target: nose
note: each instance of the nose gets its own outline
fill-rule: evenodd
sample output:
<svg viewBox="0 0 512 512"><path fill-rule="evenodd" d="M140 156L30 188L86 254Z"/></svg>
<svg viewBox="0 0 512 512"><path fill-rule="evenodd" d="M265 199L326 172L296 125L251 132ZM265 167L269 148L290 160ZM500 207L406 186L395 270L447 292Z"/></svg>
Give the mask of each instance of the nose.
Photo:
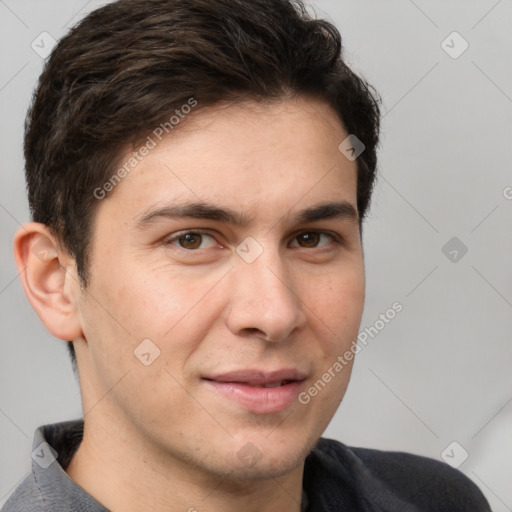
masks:
<svg viewBox="0 0 512 512"><path fill-rule="evenodd" d="M306 317L303 308L303 304L294 287L289 270L281 259L278 250L272 251L267 249L252 264L239 259L231 273L231 286L230 301L226 321L228 327L232 333L238 336L256 336L272 342L284 341L289 338L292 333L305 325Z"/></svg>

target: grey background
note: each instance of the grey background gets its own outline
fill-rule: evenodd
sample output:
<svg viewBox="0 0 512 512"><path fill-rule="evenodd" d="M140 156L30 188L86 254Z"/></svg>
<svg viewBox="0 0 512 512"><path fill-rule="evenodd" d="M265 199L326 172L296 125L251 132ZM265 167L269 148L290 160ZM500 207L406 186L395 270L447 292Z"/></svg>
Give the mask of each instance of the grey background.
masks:
<svg viewBox="0 0 512 512"><path fill-rule="evenodd" d="M404 308L359 352L349 391L325 435L353 445L414 452L438 459L452 441L459 443L449 454L456 462L465 449L470 456L459 468L480 486L496 512L512 510L512 345L510 341L512 330L512 199L512 176L509 153L512 130L512 1L507 1L317 0L313 4L318 16L332 19L342 32L347 60L374 85L384 99L379 181L364 233L367 273L367 301L361 329L371 326L397 300ZM23 295L12 256L11 240L19 224L29 220L23 180L22 131L26 109L43 61L30 45L44 30L57 39L85 14L105 2L57 0L48 1L0 0L0 100L1 122L0 225L0 326L2 338L0 368L0 506L29 470L33 430L40 425L80 417L79 391L63 342L53 339L45 330ZM455 30L470 44L459 58L451 58L440 44ZM454 262L441 249L454 236L469 249ZM445 44L453 54L462 48L459 36L450 36Z"/></svg>

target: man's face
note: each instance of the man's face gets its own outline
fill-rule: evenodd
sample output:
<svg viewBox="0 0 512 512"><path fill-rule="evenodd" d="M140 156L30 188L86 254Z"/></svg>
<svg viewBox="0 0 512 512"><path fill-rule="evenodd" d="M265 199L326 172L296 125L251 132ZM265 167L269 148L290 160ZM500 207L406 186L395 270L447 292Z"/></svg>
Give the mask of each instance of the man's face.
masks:
<svg viewBox="0 0 512 512"><path fill-rule="evenodd" d="M246 104L198 111L161 142L117 185L112 194L97 205L91 253L91 277L88 290L80 296L79 311L84 339L76 342L86 422L116 439L127 439L141 458L190 464L211 474L245 478L277 476L297 468L324 430L346 391L352 364L333 372L332 366L357 337L364 301L364 269L356 205L356 163L347 159L337 148L348 135L331 109L314 100L296 99L272 105ZM331 380L317 382L331 368ZM128 151L120 166L132 155ZM317 381L316 392L308 392Z"/></svg>

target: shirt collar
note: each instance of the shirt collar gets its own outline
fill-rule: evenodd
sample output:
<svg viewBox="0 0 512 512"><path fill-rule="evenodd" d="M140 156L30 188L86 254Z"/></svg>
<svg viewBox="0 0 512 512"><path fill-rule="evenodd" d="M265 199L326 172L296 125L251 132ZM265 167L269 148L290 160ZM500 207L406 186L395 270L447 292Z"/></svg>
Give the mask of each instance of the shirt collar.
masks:
<svg viewBox="0 0 512 512"><path fill-rule="evenodd" d="M67 510L70 504L80 504L81 512L110 512L78 485L68 476L65 470L78 446L83 436L83 419L42 426L35 431L32 454L32 472L36 483L46 505L50 506L52 510Z"/></svg>

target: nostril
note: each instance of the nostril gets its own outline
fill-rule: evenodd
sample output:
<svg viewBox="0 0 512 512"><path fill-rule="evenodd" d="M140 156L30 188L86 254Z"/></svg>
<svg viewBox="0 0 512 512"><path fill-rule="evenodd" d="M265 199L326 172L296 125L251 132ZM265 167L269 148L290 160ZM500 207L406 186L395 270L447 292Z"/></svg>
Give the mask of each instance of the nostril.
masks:
<svg viewBox="0 0 512 512"><path fill-rule="evenodd" d="M245 331L249 334L264 334L260 329L256 328L246 328Z"/></svg>
<svg viewBox="0 0 512 512"><path fill-rule="evenodd" d="M253 337L257 337L266 341L276 341L268 334L264 331L258 328L245 328L242 333L246 336Z"/></svg>

